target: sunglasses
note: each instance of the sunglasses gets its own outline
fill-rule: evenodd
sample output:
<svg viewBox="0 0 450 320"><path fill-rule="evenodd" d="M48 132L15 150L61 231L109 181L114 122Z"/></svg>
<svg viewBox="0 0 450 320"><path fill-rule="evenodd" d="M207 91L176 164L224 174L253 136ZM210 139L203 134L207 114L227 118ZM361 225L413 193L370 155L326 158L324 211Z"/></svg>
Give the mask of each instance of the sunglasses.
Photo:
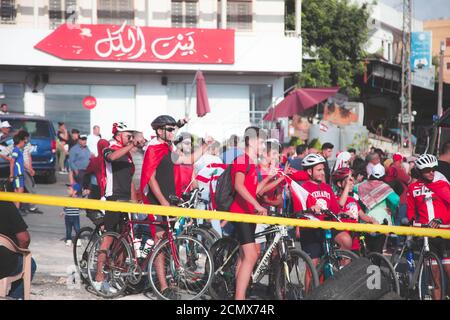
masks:
<svg viewBox="0 0 450 320"><path fill-rule="evenodd" d="M437 167L432 167L434 168L426 168L422 170L422 173L426 173L425 174L433 172L437 170Z"/></svg>
<svg viewBox="0 0 450 320"><path fill-rule="evenodd" d="M162 129L166 130L164 131L172 132L176 130L176 128L172 127L166 127Z"/></svg>

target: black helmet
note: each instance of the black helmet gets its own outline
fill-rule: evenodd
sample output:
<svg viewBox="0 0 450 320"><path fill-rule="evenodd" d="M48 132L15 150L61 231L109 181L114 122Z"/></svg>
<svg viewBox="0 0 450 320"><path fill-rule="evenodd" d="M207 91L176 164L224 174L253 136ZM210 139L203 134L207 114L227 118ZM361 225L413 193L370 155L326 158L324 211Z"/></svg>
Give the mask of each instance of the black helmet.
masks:
<svg viewBox="0 0 450 320"><path fill-rule="evenodd" d="M163 115L159 116L152 121L151 126L154 129L152 130L156 130L167 125L177 125L177 121L172 117L168 115Z"/></svg>

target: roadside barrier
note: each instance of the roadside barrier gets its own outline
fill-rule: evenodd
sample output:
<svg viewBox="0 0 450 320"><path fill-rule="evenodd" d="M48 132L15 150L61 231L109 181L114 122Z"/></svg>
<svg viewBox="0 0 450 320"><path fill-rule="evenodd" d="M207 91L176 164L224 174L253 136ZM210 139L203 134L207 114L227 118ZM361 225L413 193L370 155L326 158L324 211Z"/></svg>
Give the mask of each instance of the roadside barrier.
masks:
<svg viewBox="0 0 450 320"><path fill-rule="evenodd" d="M348 223L321 221L315 221L296 219L233 213L217 211L209 211L194 209L187 209L175 207L167 207L155 205L147 205L134 203L107 201L42 195L30 194L23 194L8 192L0 192L0 200L5 201L31 203L43 205L89 209L147 214L167 216L188 216L193 218L223 220L238 222L278 225L284 225L309 228L314 228L344 230L371 233L379 233L388 234L393 233L399 235L409 235L421 237L438 237L450 239L450 230L410 227L378 225L354 223Z"/></svg>

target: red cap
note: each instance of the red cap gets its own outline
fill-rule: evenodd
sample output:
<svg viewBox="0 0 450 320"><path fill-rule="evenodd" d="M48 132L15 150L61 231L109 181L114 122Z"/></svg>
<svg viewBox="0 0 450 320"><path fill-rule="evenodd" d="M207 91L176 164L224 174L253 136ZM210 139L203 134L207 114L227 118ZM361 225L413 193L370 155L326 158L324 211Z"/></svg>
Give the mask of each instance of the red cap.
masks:
<svg viewBox="0 0 450 320"><path fill-rule="evenodd" d="M403 160L403 156L401 154L397 153L396 152L393 156L393 160L394 162L401 161Z"/></svg>

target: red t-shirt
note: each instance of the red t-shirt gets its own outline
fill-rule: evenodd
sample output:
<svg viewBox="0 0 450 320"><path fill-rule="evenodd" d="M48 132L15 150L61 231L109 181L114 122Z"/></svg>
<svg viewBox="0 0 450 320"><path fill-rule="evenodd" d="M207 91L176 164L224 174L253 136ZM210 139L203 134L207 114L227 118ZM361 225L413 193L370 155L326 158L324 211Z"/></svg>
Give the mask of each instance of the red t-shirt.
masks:
<svg viewBox="0 0 450 320"><path fill-rule="evenodd" d="M344 206L340 211L341 212L351 217L349 218L342 218L341 220L342 222L357 223L358 221L360 206L358 202L352 197L349 196ZM338 201L338 197L336 197L337 202Z"/></svg>
<svg viewBox="0 0 450 320"><path fill-rule="evenodd" d="M250 194L256 199L256 192L258 183L258 179L255 165L247 154L245 154L236 158L232 164L231 174L232 176L232 182L234 187L236 174L240 172L244 173L245 177L244 185ZM230 212L239 213L243 213L254 214L255 207L245 200L244 200L240 194L236 192L235 198L230 207Z"/></svg>
<svg viewBox="0 0 450 320"><path fill-rule="evenodd" d="M340 207L331 186L325 183L317 184L311 181L307 181L301 186L310 193L312 197L316 198L316 204L320 206L323 210L327 209L331 211L337 215L340 211ZM325 215L316 215L320 220L324 220Z"/></svg>

